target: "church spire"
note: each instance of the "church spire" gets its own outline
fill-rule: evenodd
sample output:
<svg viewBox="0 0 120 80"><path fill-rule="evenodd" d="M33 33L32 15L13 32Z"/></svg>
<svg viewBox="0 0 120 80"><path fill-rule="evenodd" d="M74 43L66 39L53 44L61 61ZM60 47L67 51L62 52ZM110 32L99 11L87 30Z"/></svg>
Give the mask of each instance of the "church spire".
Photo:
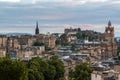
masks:
<svg viewBox="0 0 120 80"><path fill-rule="evenodd" d="M109 19L108 26L109 27L112 25L110 20Z"/></svg>
<svg viewBox="0 0 120 80"><path fill-rule="evenodd" d="M36 25L35 34L39 34L38 22L36 22Z"/></svg>
<svg viewBox="0 0 120 80"><path fill-rule="evenodd" d="M38 28L38 20L36 23L36 28Z"/></svg>

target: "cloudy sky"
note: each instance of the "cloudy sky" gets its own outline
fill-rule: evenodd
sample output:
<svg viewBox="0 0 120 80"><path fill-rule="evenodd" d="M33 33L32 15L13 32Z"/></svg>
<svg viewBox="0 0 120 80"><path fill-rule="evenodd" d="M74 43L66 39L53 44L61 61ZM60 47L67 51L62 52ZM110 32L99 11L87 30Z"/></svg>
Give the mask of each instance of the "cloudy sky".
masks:
<svg viewBox="0 0 120 80"><path fill-rule="evenodd" d="M37 21L39 22L39 26L40 30L41 33L54 32L63 32L64 27L65 28L74 27L80 27L83 29L88 29L95 30L100 32L104 32L105 26L107 26L107 23L110 19L115 29L115 34L116 36L120 36L120 0L0 0L0 33L17 32L30 33L34 34L34 30L36 22Z"/></svg>

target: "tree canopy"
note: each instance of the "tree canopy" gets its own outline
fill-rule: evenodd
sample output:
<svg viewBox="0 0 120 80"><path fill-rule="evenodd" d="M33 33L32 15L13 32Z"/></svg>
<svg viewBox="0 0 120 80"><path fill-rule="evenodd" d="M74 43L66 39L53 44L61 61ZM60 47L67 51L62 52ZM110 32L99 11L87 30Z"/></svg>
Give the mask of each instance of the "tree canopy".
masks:
<svg viewBox="0 0 120 80"><path fill-rule="evenodd" d="M70 71L69 76L69 77L74 79L75 80L90 80L91 79L90 76L91 78L92 69L87 63L83 63L79 65L78 64L75 68L75 71Z"/></svg>
<svg viewBox="0 0 120 80"><path fill-rule="evenodd" d="M44 46L44 43L36 42L35 43L34 41L33 46Z"/></svg>
<svg viewBox="0 0 120 80"><path fill-rule="evenodd" d="M39 57L32 58L27 64L24 63L18 60L13 60L9 58L0 58L0 80L63 80L64 76L64 71L65 73L63 62L57 57L59 56L53 56L49 59L45 60ZM87 63L83 63L81 64L76 66L74 71L71 70L69 76L72 80L90 80L90 75L92 71L92 69Z"/></svg>
<svg viewBox="0 0 120 80"><path fill-rule="evenodd" d="M51 60L45 60L41 58L37 57L33 58L26 64L21 61L17 60L13 60L9 58L0 58L0 80L58 80L64 77L64 67L62 61L58 59L60 58L56 57L58 56L54 56L49 59Z"/></svg>
<svg viewBox="0 0 120 80"><path fill-rule="evenodd" d="M28 70L28 76L29 80L58 80L63 77L64 77L64 68L63 64L61 60L59 60L57 56L54 56L49 59L51 60L46 61L38 57L31 59L28 64L28 68L29 72Z"/></svg>
<svg viewBox="0 0 120 80"><path fill-rule="evenodd" d="M65 72L63 63L62 62L58 57L59 56L52 56L54 57L50 57L52 58L48 61L49 65L53 66L55 68L56 72L54 79L55 80L57 80L64 77L64 72Z"/></svg>
<svg viewBox="0 0 120 80"><path fill-rule="evenodd" d="M28 80L27 76L28 74L27 73L27 69L26 65L22 62L18 60L13 60L9 58L0 58L0 80Z"/></svg>

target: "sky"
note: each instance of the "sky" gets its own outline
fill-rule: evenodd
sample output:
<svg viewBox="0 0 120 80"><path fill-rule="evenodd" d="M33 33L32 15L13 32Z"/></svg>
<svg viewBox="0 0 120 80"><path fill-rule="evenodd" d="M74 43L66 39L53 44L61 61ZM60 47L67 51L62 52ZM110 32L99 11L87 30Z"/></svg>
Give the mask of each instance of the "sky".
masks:
<svg viewBox="0 0 120 80"><path fill-rule="evenodd" d="M51 33L55 32L58 33L64 32L64 28L77 27L79 27L84 30L84 29L93 30L100 32L104 32L109 20L111 20L113 27L114 25L115 31L115 36L120 36L120 12L120 0L0 0L0 33L18 32L23 33L29 33L34 34L34 30L36 26L36 21L38 21L39 25L40 32L43 33L51 32Z"/></svg>

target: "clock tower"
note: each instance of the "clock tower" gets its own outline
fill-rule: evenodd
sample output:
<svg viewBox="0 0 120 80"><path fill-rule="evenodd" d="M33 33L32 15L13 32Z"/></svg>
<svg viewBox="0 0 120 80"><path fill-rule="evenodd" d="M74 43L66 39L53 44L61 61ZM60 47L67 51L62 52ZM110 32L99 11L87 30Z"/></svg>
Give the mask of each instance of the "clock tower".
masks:
<svg viewBox="0 0 120 80"><path fill-rule="evenodd" d="M111 42L109 43L114 42L114 28L111 23L111 20L110 22L109 20L108 25L105 29L104 37L105 35L104 39L105 37L105 41L109 42Z"/></svg>
<svg viewBox="0 0 120 80"><path fill-rule="evenodd" d="M111 20L110 22L109 20L108 25L105 29L104 35L105 47L104 45L106 53L107 57L107 58L112 57L116 57L117 55L117 45L116 41L114 37L114 28L111 23Z"/></svg>

